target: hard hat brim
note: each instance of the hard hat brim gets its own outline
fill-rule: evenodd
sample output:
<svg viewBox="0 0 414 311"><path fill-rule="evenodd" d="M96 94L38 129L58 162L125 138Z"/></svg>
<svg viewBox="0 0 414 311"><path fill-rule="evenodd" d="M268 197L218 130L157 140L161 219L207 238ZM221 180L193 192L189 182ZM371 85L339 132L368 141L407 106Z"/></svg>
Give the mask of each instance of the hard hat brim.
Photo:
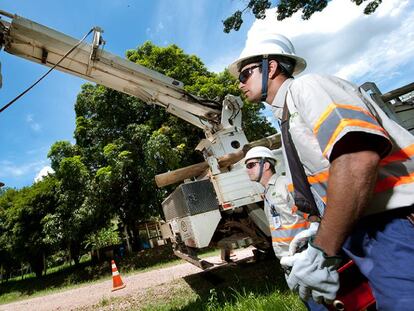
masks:
<svg viewBox="0 0 414 311"><path fill-rule="evenodd" d="M282 56L285 58L289 58L294 60L295 62L295 66L293 72L294 76L299 74L305 70L306 66L306 62L303 58L293 55L286 54L280 53L274 53L272 54L267 55L270 56ZM240 72L240 68L241 63L251 58L253 60L258 58L256 57L264 56L260 54L258 55L250 55L246 57L240 58L238 59L228 66L228 70L233 77L238 78Z"/></svg>

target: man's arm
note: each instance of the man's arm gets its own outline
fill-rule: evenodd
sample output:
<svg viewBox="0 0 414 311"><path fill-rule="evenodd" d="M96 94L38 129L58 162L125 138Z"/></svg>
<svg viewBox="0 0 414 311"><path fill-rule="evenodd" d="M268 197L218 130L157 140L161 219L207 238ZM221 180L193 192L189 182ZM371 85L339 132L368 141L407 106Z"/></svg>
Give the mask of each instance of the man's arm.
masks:
<svg viewBox="0 0 414 311"><path fill-rule="evenodd" d="M327 193L327 206L317 234L314 240L314 244L324 250L325 253L330 256L337 255L342 245L363 213L365 208L368 204L377 180L378 166L380 159L379 154L373 150L358 150L353 152L340 154L331 162L331 166L329 170L329 177Z"/></svg>

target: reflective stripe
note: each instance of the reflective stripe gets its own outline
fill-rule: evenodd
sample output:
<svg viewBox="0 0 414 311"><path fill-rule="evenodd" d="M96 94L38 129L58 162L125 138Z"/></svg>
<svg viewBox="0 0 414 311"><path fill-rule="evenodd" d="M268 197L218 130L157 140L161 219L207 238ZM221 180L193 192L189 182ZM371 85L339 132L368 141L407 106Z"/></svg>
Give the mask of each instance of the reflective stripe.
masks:
<svg viewBox="0 0 414 311"><path fill-rule="evenodd" d="M293 237L284 237L282 238L272 238L272 242L276 242L274 243L281 242L289 242L293 240Z"/></svg>
<svg viewBox="0 0 414 311"><path fill-rule="evenodd" d="M311 185L319 183L320 184L326 184L328 180L329 174L329 170L325 170L327 171L324 171L315 175L307 176L308 181ZM293 193L294 188L292 183L289 183L287 187L289 192ZM326 186L325 187L326 189Z"/></svg>
<svg viewBox="0 0 414 311"><path fill-rule="evenodd" d="M340 114L341 118L356 118L351 114L347 115L347 111L351 110L361 112L377 122L375 117L367 110L361 107L350 105L339 104L331 103L327 108L322 114L320 118L316 122L313 131L316 137L318 133L320 128L325 122L331 114L335 109L339 109L336 111L342 111L344 115ZM357 115L361 115L359 114L354 114Z"/></svg>
<svg viewBox="0 0 414 311"><path fill-rule="evenodd" d="M291 210L292 214L294 214L298 215L303 218L303 219L308 220L309 216L309 214L308 213L304 213L298 210L298 207L295 205L294 205Z"/></svg>
<svg viewBox="0 0 414 311"><path fill-rule="evenodd" d="M272 226L270 228L271 231L280 230L287 230L301 228L308 228L309 224L308 222L301 222L303 223L298 223L290 225L283 225L279 228L277 228L277 229Z"/></svg>
<svg viewBox="0 0 414 311"><path fill-rule="evenodd" d="M329 141L326 146L321 145L321 149L323 150L323 154L325 157L330 148L334 143L339 135L343 130L346 127L351 127L351 126L364 128L373 130L381 132L384 136L388 137L388 135L385 130L381 127L370 122L367 122L359 120L354 120L342 119L339 124L338 126L330 138Z"/></svg>
<svg viewBox="0 0 414 311"><path fill-rule="evenodd" d="M303 223L298 223L293 225L289 225L283 226L277 229L271 229L272 241L275 242L282 240L285 241L285 240L290 238L291 239L295 236L300 232L309 227L309 226L308 222L301 222Z"/></svg>
<svg viewBox="0 0 414 311"><path fill-rule="evenodd" d="M399 185L413 182L412 177L414 170L414 144L413 144L394 152L380 161L380 174L374 192L382 192ZM326 204L326 195L327 183L329 176L329 170L327 170L312 176L308 176L308 180L312 187L316 190ZM401 162L406 162L410 160L413 162L405 165L413 166L401 170ZM288 184L288 190L293 194L293 184ZM385 176L381 176L382 171L385 171ZM392 176L389 175L391 170ZM408 174L406 173L408 168Z"/></svg>
<svg viewBox="0 0 414 311"><path fill-rule="evenodd" d="M376 186L374 190L375 193L386 191L397 186L406 184L410 183L414 183L414 144L412 144L395 152L383 159L380 163L380 169L378 179Z"/></svg>
<svg viewBox="0 0 414 311"><path fill-rule="evenodd" d="M401 162L405 161L413 157L414 157L414 144L399 150L386 157L380 161L380 166L384 166L390 163L398 161Z"/></svg>
<svg viewBox="0 0 414 311"><path fill-rule="evenodd" d="M332 103L328 107L316 123L313 129L313 131L318 140L324 155L325 155L335 141L339 134L345 126L356 126L366 128L374 129L384 133L386 132L380 127L378 122L374 116L368 111L360 107L349 105L342 105Z"/></svg>
<svg viewBox="0 0 414 311"><path fill-rule="evenodd" d="M308 176L308 180L310 184L319 183L323 183L327 182L329 175L329 170L325 170L327 171L324 171L315 175Z"/></svg>
<svg viewBox="0 0 414 311"><path fill-rule="evenodd" d="M308 181L314 191L316 191L319 196L326 205L327 191L327 183L329 175L329 170L327 170L312 176L307 176ZM287 188L290 193L291 193L293 198L293 193L294 189L293 184L288 184ZM292 209L292 212L298 214L297 210L297 206L294 211ZM300 214L302 216L306 218L307 217Z"/></svg>
<svg viewBox="0 0 414 311"><path fill-rule="evenodd" d="M410 173L410 174L403 176L390 176L378 181L374 190L375 193L382 192L398 186L401 185L410 183L414 183L414 173Z"/></svg>
<svg viewBox="0 0 414 311"><path fill-rule="evenodd" d="M326 197L327 193L327 183L313 183L315 184L311 184L312 189L322 198L322 197Z"/></svg>

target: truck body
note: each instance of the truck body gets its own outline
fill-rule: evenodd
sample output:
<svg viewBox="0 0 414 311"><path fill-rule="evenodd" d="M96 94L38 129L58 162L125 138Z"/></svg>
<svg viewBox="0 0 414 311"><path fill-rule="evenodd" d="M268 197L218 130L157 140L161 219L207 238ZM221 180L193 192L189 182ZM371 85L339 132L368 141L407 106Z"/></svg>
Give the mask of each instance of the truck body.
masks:
<svg viewBox="0 0 414 311"><path fill-rule="evenodd" d="M270 233L265 215L261 203L263 189L261 185L250 181L241 160L244 146L265 145L275 150L275 154L280 158L278 172L282 174L284 167L280 149L280 136L277 135L250 145L242 129L241 109L244 104L240 98L228 94L220 106L213 101L203 99L186 92L181 82L107 52L103 48L102 30L98 27L93 28L93 42L88 44L22 17L0 10L0 46L5 52L82 78L139 98L149 104L157 104L168 112L202 129L206 136L196 147L204 156L205 162L190 168L184 168L187 173L173 180L184 181L162 202L165 222L161 227L163 238L171 240L176 255L204 269L212 265L197 258L196 251L207 246L218 246L224 250L224 254L228 254L231 249L252 245L261 250L271 249ZM383 95L373 83L367 83L363 87L380 105L389 116L414 133L414 99L413 95L414 83ZM167 172L169 177L177 172ZM169 181L162 185L174 183Z"/></svg>

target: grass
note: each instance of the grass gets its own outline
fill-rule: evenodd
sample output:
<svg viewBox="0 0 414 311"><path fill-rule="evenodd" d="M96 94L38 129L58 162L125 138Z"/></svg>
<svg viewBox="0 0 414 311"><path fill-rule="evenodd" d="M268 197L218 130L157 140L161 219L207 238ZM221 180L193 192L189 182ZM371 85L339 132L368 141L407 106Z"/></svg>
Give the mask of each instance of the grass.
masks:
<svg viewBox="0 0 414 311"><path fill-rule="evenodd" d="M154 287L144 293L138 293L131 296L106 299L97 305L81 309L82 311L99 310L132 310L155 311L233 311L270 310L303 311L307 310L297 296L289 291L285 283L281 270L274 259L269 259L261 262L246 261L235 265L222 266L210 271L205 271L165 284Z"/></svg>
<svg viewBox="0 0 414 311"><path fill-rule="evenodd" d="M23 279L19 276L9 280L7 283L0 284L0 304L8 303L19 300L35 297L66 290L110 279L111 275L111 268L108 262L93 265L90 260L83 259L78 267L72 266L65 264L61 266L48 269L47 274L38 280L33 273L24 275ZM159 247L159 248L142 251L136 253L132 256L125 257L116 262L118 269L122 275L127 275L176 265L185 262L173 255L169 247ZM207 250L201 254L202 258L220 253L218 250Z"/></svg>
<svg viewBox="0 0 414 311"><path fill-rule="evenodd" d="M83 311L90 310L132 310L155 311L214 311L287 310L302 311L306 310L302 303L297 296L289 291L284 280L283 274L275 259L268 259L263 261L257 262L247 260L239 263L222 266L195 274L164 284L154 287L146 291L123 297L105 297L96 305L79 309ZM15 281L0 285L0 302L5 303L25 298L42 295L83 285L87 282L91 283L110 278L110 269L108 263L96 266L92 266L89 262L83 262L79 268L71 267L48 274L40 280L34 278ZM122 274L161 268L184 262L171 255L164 249L145 251L117 262L118 268ZM210 251L199 256L204 257L218 255L219 251Z"/></svg>
<svg viewBox="0 0 414 311"><path fill-rule="evenodd" d="M10 280L6 283L0 284L0 304L9 303L15 301L48 294L55 292L62 291L102 281L111 277L111 269L109 261L97 264L92 264L91 259L81 262L79 266L70 266L66 264L48 270L46 275L39 280L33 274L25 275L22 280L20 276ZM164 265L175 264L180 262L166 247L136 253L132 256L126 257L116 262L120 272L131 273L144 270L157 269Z"/></svg>

